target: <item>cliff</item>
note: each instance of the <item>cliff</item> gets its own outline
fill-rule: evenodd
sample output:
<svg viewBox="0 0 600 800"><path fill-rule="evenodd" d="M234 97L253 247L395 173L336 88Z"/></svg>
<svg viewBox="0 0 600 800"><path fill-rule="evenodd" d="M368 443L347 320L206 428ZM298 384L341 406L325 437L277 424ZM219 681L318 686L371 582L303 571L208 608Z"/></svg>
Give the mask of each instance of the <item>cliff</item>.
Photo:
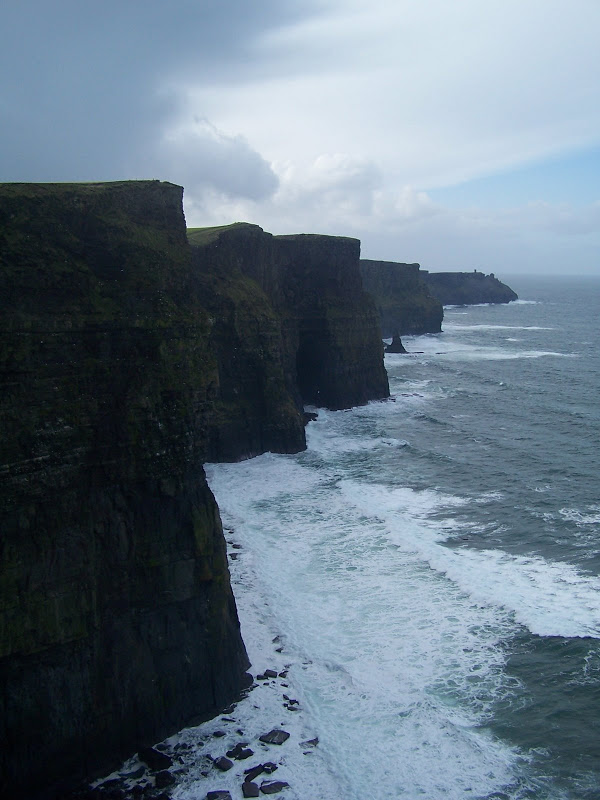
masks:
<svg viewBox="0 0 600 800"><path fill-rule="evenodd" d="M518 295L509 287L497 279L492 272L489 276L475 270L471 272L447 272L431 273L423 271L423 276L429 288L430 293L444 305L467 305L489 303L507 303L518 299Z"/></svg>
<svg viewBox="0 0 600 800"><path fill-rule="evenodd" d="M433 333L440 332L443 315L442 304L430 291L418 264L409 264L393 262L361 260L360 269L364 289L373 296L380 318L382 337L387 338L397 335Z"/></svg>
<svg viewBox="0 0 600 800"><path fill-rule="evenodd" d="M304 403L335 409L345 408L388 396L389 390L376 311L371 297L363 291L359 269L360 243L355 239L318 235L273 236L257 226L240 223L219 228L189 230L188 235L193 246L195 266L205 274L234 276L241 291L248 280L261 290L261 298L267 298L279 323L281 367L288 392L300 409Z"/></svg>
<svg viewBox="0 0 600 800"><path fill-rule="evenodd" d="M0 495L2 526L0 546L0 782L5 796L28 795L61 779L82 776L172 732L192 715L215 711L239 692L247 664L231 588L218 509L202 473L207 434L204 418L218 384L217 365L208 345L213 322L195 295L179 186L149 182L96 185L5 186L0 189L0 359L2 443Z"/></svg>
<svg viewBox="0 0 600 800"><path fill-rule="evenodd" d="M107 184L0 185L0 189L0 506L0 792L4 796L32 796L92 773L182 727L192 715L213 713L238 695L248 665L231 590L218 508L204 478L203 461L241 458L270 449L289 453L303 448L302 400L340 408L388 394L374 307L362 291L358 274L358 242L332 237L273 237L252 225L189 234L195 246L188 245L180 187L153 181Z"/></svg>

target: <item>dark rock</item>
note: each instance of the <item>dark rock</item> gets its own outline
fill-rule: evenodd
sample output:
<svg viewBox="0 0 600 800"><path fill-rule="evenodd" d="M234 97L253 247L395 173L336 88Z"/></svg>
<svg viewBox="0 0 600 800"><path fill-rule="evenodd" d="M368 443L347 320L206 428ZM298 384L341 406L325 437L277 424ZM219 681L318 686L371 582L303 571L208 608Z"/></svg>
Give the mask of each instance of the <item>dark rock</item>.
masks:
<svg viewBox="0 0 600 800"><path fill-rule="evenodd" d="M127 773L123 773L122 776L125 779L136 780L140 778L144 775L146 771L146 767L142 766L132 771Z"/></svg>
<svg viewBox="0 0 600 800"><path fill-rule="evenodd" d="M223 756L214 759L214 766L218 769L222 771L227 771L233 767L233 762L227 758Z"/></svg>
<svg viewBox="0 0 600 800"><path fill-rule="evenodd" d="M406 354L407 352L403 344L399 335L395 334L390 345L385 348L386 352L391 353L395 353Z"/></svg>
<svg viewBox="0 0 600 800"><path fill-rule="evenodd" d="M268 678L272 679L278 677L278 673L274 670L270 669L266 669L264 673L265 677Z"/></svg>
<svg viewBox="0 0 600 800"><path fill-rule="evenodd" d="M265 771L264 766L261 764L244 771L246 781L252 781L259 775Z"/></svg>
<svg viewBox="0 0 600 800"><path fill-rule="evenodd" d="M224 737L226 734L226 732L221 730L217 730L212 733L213 737L220 738Z"/></svg>
<svg viewBox="0 0 600 800"><path fill-rule="evenodd" d="M269 744L274 744L281 745L289 738L290 734L284 730L278 729L274 729L269 732L260 736L259 739L262 742Z"/></svg>
<svg viewBox="0 0 600 800"><path fill-rule="evenodd" d="M144 748L138 751L138 756L140 760L147 764L151 770L163 770L167 769L173 765L172 759L167 755L153 748Z"/></svg>
<svg viewBox="0 0 600 800"><path fill-rule="evenodd" d="M265 794L273 794L281 792L285 788L289 787L289 783L282 781L261 782L260 791Z"/></svg>
<svg viewBox="0 0 600 800"><path fill-rule="evenodd" d="M231 795L229 791L218 790L216 791L212 791L208 792L206 796L206 800L232 800Z"/></svg>
<svg viewBox="0 0 600 800"><path fill-rule="evenodd" d="M303 416L304 422L305 426L306 425L310 422L315 421L318 419L318 413L312 412L304 412Z"/></svg>
<svg viewBox="0 0 600 800"><path fill-rule="evenodd" d="M231 758L238 760L243 760L252 756L254 753L251 749L247 748L244 744L238 743L231 749L227 751L226 755Z"/></svg>
<svg viewBox="0 0 600 800"><path fill-rule="evenodd" d="M250 781L245 781L242 785L242 792L244 798L259 797L260 793L259 788L257 784Z"/></svg>
<svg viewBox="0 0 600 800"><path fill-rule="evenodd" d="M236 705L232 704L226 707L227 708L222 709L221 713L226 715L231 714L232 714L235 709Z"/></svg>
<svg viewBox="0 0 600 800"><path fill-rule="evenodd" d="M278 769L278 767L275 763L271 762L266 762L262 765L263 767L263 771L267 773L267 774L271 774Z"/></svg>
<svg viewBox="0 0 600 800"><path fill-rule="evenodd" d="M315 747L318 745L319 741L318 737L308 740L306 740L300 743L300 747Z"/></svg>
<svg viewBox="0 0 600 800"><path fill-rule="evenodd" d="M160 789L166 788L173 785L176 781L175 777L168 770L164 770L157 773L155 777L155 788Z"/></svg>

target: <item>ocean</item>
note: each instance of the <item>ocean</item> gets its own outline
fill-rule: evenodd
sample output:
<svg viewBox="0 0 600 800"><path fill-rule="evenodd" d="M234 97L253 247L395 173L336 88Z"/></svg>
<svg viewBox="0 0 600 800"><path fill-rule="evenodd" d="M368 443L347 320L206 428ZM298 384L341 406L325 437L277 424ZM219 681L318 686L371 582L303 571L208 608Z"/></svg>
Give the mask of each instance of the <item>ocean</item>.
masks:
<svg viewBox="0 0 600 800"><path fill-rule="evenodd" d="M505 277L522 299L508 305L446 308L442 334L402 338L410 355L386 355L392 399L345 411L318 410L318 419L307 426L308 450L295 455L266 454L242 463L208 465L207 473L222 513L230 555L232 579L253 676L273 668L278 677L261 681L230 713L170 739L197 760L171 794L175 800L203 799L209 789L228 789L238 798L244 769L268 758L279 765L272 777L290 784L281 796L291 800L362 800L368 797L443 800L600 798L600 367L599 342L600 279ZM241 738L256 754L217 776L210 761ZM291 737L280 747L259 743L258 736L273 728L284 728Z"/></svg>

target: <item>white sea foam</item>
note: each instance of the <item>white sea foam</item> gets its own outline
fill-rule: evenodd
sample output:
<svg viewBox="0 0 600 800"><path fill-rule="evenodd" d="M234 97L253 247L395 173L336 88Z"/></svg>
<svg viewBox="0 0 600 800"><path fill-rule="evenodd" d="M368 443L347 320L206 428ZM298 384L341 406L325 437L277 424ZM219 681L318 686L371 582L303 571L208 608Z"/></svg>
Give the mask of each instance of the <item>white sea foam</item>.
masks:
<svg viewBox="0 0 600 800"><path fill-rule="evenodd" d="M585 510L574 508L562 508L559 512L564 519L575 523L578 527L592 525L600 525L600 506L594 505Z"/></svg>
<svg viewBox="0 0 600 800"><path fill-rule="evenodd" d="M453 330L470 331L505 330L541 331L548 331L555 329L551 327L533 326L506 325L490 324L476 324L466 325L450 322L445 323L445 328Z"/></svg>
<svg viewBox="0 0 600 800"><path fill-rule="evenodd" d="M301 798L325 796L363 798L376 786L382 797L463 798L467 793L482 797L511 783L518 754L489 736L482 727L498 695L510 696L514 686L503 673L504 653L498 644L513 623L492 608L481 608L451 582L428 567L418 552L399 546L388 530L387 514L403 504L406 523L418 531L420 522L441 507L462 507L464 500L432 491L417 493L399 488L391 501L384 491L376 497L382 516L374 518L355 495L366 496L362 484L340 479L334 467L324 468L329 459L315 463L321 448L323 456L331 456L335 441L311 434L311 450L295 457L265 455L244 464L208 466L207 473L227 524L242 547L231 568L244 633L256 671L269 666L273 659L271 638L278 633L283 648L282 659L291 665L288 678L304 709L290 720L308 734L317 732L321 741L313 757L287 762L284 777ZM344 419L344 414L332 415L334 423ZM249 698L259 703L258 689ZM291 730L293 739L305 734ZM335 789L321 788L332 781Z"/></svg>
<svg viewBox="0 0 600 800"><path fill-rule="evenodd" d="M459 499L428 491L418 492L403 488L390 490L383 486L358 485L346 481L342 487L346 497L370 517L384 522L393 540L408 552L416 553L434 569L448 577L476 601L514 612L515 619L535 634L542 636L587 637L600 638L600 578L584 575L568 563L551 561L541 557L515 556L499 550L451 549L440 544L457 525L451 516L440 519L432 516L432 512L458 505ZM416 528L413 520L420 522Z"/></svg>
<svg viewBox="0 0 600 800"><path fill-rule="evenodd" d="M407 346L420 353L411 353L413 359L421 355L427 358L441 358L454 361L502 360L529 359L548 357L570 358L578 357L578 353L565 353L548 350L520 350L504 346L478 345L458 340L448 335L443 335L435 340L420 336L417 341L407 341ZM403 364L410 366L410 358L386 355L386 363L397 364L399 358L404 358ZM503 342L509 342L505 338Z"/></svg>

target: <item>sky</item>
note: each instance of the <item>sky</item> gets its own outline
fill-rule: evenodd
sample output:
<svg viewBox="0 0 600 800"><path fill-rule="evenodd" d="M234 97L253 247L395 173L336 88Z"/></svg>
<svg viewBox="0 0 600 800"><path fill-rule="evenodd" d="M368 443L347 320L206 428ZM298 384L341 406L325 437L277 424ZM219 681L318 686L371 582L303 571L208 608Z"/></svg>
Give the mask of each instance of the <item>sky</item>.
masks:
<svg viewBox="0 0 600 800"><path fill-rule="evenodd" d="M314 232L359 237L364 258L416 262L433 271L478 269L498 274L533 273L600 274L600 0L222 0L11 0L0 7L0 181L79 181L159 178L183 185L188 226L216 225L245 220L274 233Z"/></svg>

